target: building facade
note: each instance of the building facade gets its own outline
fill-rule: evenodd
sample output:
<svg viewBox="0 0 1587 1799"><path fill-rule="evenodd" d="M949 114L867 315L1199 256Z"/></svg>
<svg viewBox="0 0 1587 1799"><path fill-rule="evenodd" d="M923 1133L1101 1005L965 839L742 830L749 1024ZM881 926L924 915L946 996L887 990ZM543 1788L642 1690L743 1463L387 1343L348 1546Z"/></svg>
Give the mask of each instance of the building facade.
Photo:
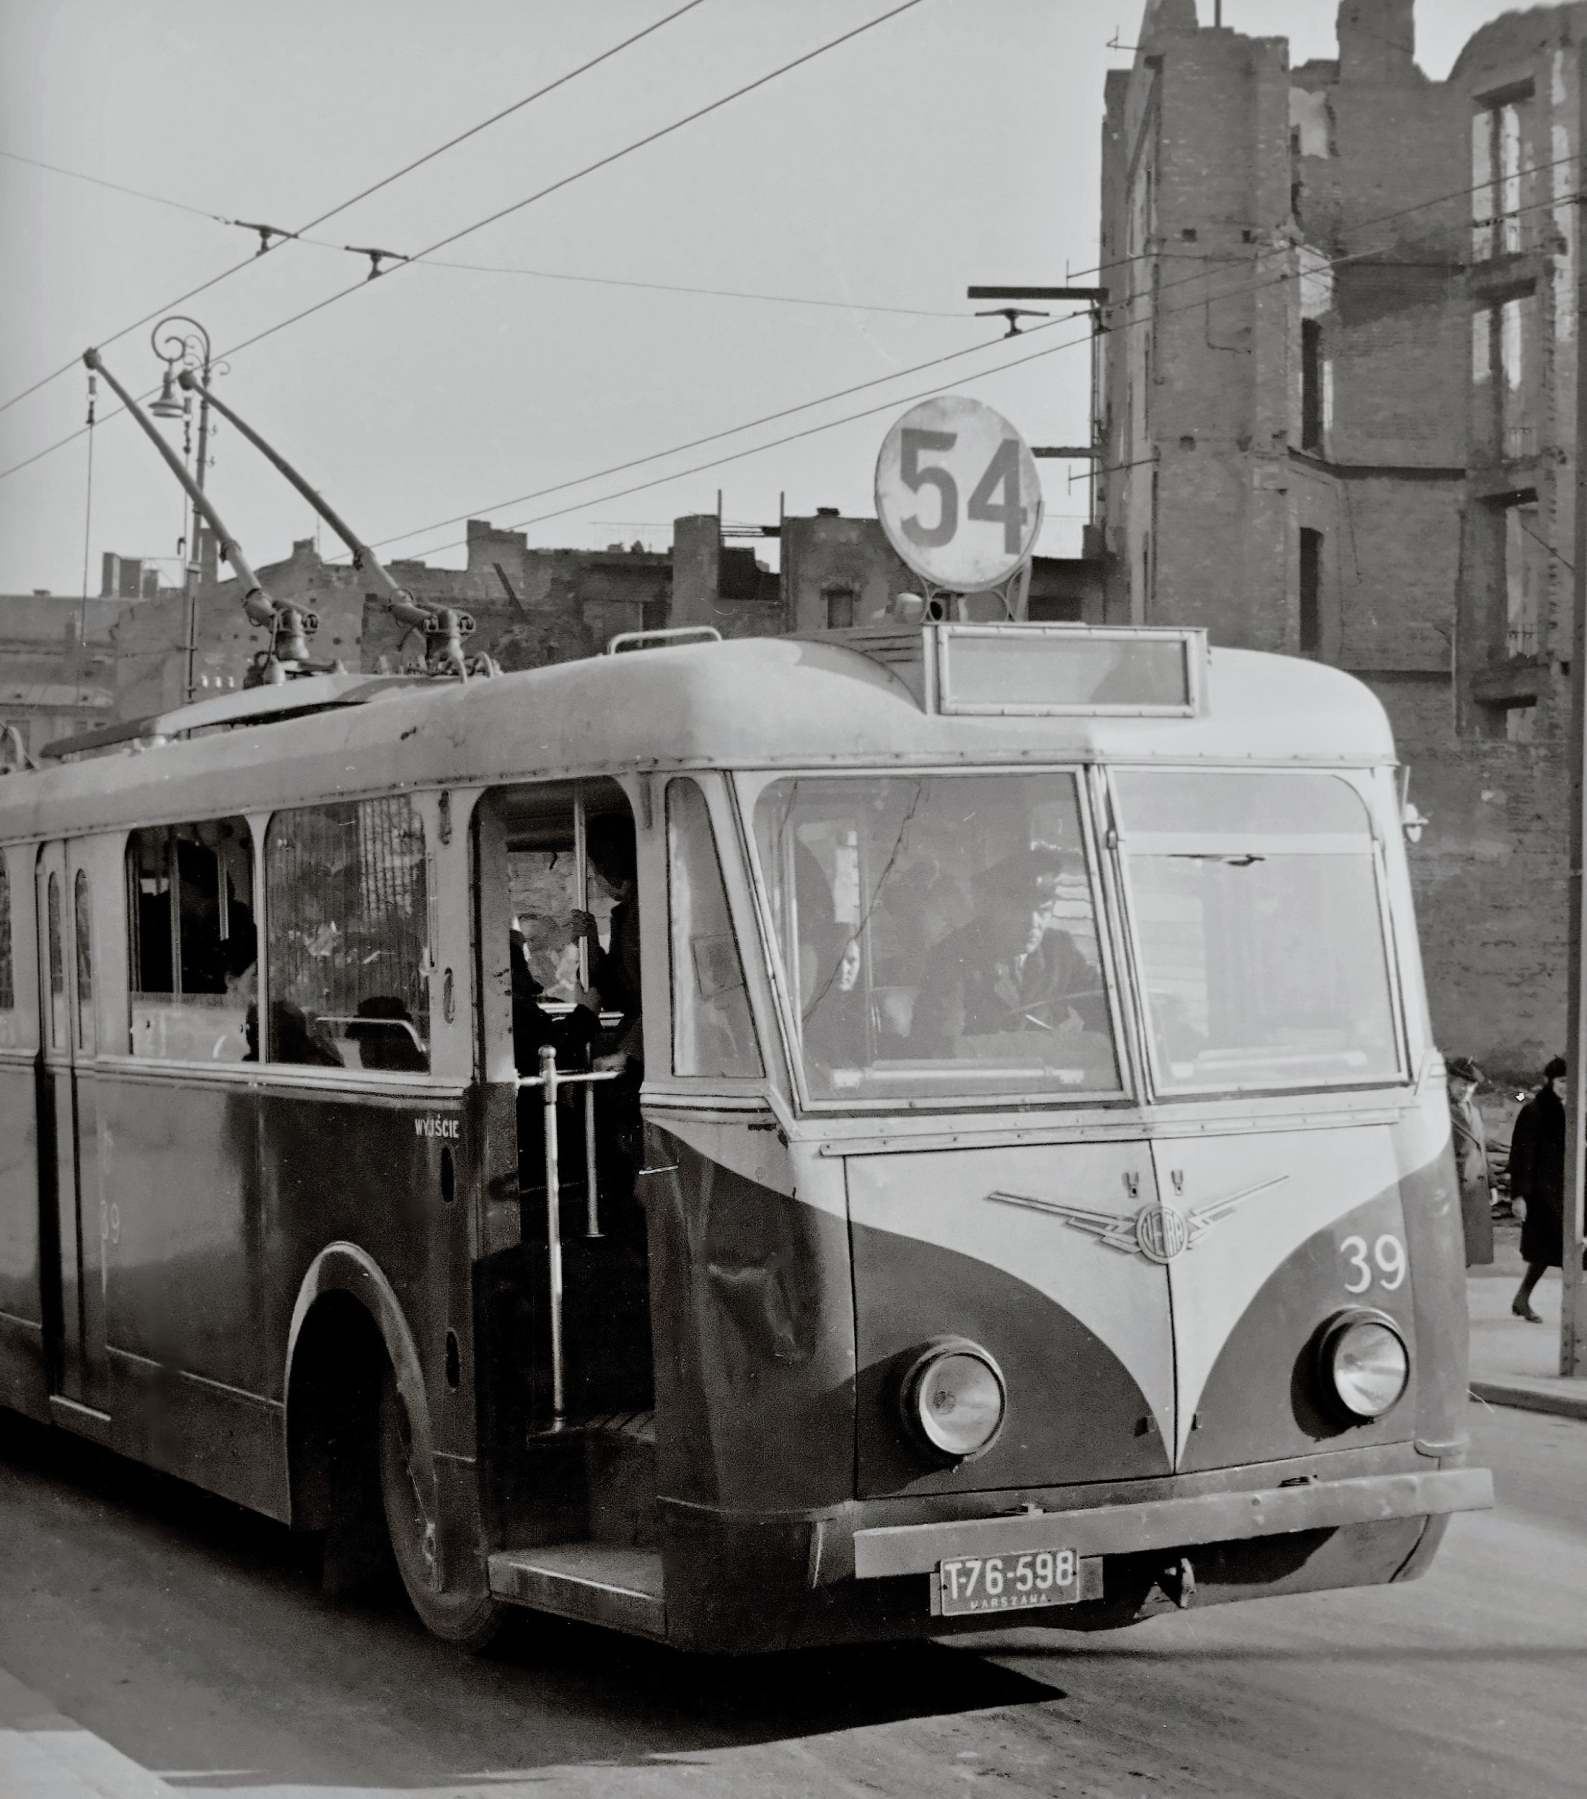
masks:
<svg viewBox="0 0 1587 1799"><path fill-rule="evenodd" d="M1287 42L1200 24L1194 0L1149 0L1133 68L1109 75L1103 140L1102 279L1110 289L1103 368L1101 510L1109 619L1205 625L1214 641L1324 659L1368 681L1387 707L1426 829L1411 851L1436 1023L1446 1050L1474 1054L1496 1074L1527 1076L1564 1040L1566 767L1576 454L1578 45L1587 31L1587 4L1510 13L1474 35L1445 82L1431 82L1415 64L1413 0L1345 0L1338 10L1338 58L1290 66Z"/></svg>

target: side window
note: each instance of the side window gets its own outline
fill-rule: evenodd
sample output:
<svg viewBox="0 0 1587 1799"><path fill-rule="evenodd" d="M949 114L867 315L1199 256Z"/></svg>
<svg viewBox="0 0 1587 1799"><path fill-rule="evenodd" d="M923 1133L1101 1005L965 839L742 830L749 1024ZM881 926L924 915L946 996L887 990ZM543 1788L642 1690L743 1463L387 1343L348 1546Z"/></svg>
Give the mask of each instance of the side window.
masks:
<svg viewBox="0 0 1587 1799"><path fill-rule="evenodd" d="M755 1078L762 1073L738 948L733 933L716 845L705 799L697 783L687 778L669 782L666 800L668 850L674 1074Z"/></svg>
<svg viewBox="0 0 1587 1799"><path fill-rule="evenodd" d="M267 1057L273 1062L410 1073L428 1072L429 1012L427 886L423 823L406 796L301 808L275 815L266 836L267 970L270 999Z"/></svg>
<svg viewBox="0 0 1587 1799"><path fill-rule="evenodd" d="M148 828L130 834L126 858L131 1053L142 1058L213 1062L256 1060L256 930L253 915L253 848L247 821L234 818Z"/></svg>
<svg viewBox="0 0 1587 1799"><path fill-rule="evenodd" d="M89 882L86 872L79 868L74 879L74 933L76 972L77 1048L91 1053L97 1048L93 1004L91 915L92 909Z"/></svg>
<svg viewBox="0 0 1587 1799"><path fill-rule="evenodd" d="M67 1045L67 1032L61 896L58 874L50 872L47 885L47 923L50 1001L50 1042L52 1048L61 1049Z"/></svg>
<svg viewBox="0 0 1587 1799"><path fill-rule="evenodd" d="M0 851L0 1012L9 1012L15 1009L10 885L8 867L4 854Z"/></svg>

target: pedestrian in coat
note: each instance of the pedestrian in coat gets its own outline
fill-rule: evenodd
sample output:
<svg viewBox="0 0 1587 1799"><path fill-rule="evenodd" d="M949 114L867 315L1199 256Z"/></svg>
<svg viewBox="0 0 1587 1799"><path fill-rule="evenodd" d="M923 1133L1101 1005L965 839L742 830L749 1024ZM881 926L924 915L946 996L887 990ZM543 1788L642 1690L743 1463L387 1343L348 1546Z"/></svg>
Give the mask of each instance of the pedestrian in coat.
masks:
<svg viewBox="0 0 1587 1799"><path fill-rule="evenodd" d="M1473 1097L1483 1077L1481 1069L1467 1057L1455 1057L1447 1064L1447 1083L1454 1151L1459 1183L1466 1266L1487 1265L1494 1261L1491 1181L1484 1126Z"/></svg>
<svg viewBox="0 0 1587 1799"><path fill-rule="evenodd" d="M1518 1113L1513 1132L1510 1159L1512 1195L1524 1198L1526 1207L1520 1248L1528 1269L1512 1304L1512 1312L1530 1322L1543 1322L1530 1304L1533 1291L1547 1268L1562 1266L1566 1133L1565 1095L1567 1062L1556 1056L1545 1066L1543 1087Z"/></svg>

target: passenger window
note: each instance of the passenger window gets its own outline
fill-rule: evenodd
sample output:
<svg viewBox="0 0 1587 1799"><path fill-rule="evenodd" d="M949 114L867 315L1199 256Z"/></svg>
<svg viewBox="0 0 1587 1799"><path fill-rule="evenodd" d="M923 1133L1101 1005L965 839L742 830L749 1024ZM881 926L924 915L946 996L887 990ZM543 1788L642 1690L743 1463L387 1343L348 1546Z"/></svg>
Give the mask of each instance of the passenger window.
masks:
<svg viewBox="0 0 1587 1799"><path fill-rule="evenodd" d="M742 966L730 919L715 841L704 795L692 779L676 779L666 787L673 1021L673 1070L678 1075L756 1077L763 1071L753 1028Z"/></svg>
<svg viewBox="0 0 1587 1799"><path fill-rule="evenodd" d="M91 916L92 909L89 884L86 872L78 869L74 882L74 929L76 969L77 1047L92 1054L97 1046L93 1007Z"/></svg>
<svg viewBox="0 0 1587 1799"><path fill-rule="evenodd" d="M62 916L60 887L57 873L51 872L47 885L47 922L50 998L51 1048L65 1048L67 1038Z"/></svg>
<svg viewBox="0 0 1587 1799"><path fill-rule="evenodd" d="M15 1003L9 874L4 856L0 853L0 1011L8 1012L15 1009Z"/></svg>
<svg viewBox="0 0 1587 1799"><path fill-rule="evenodd" d="M268 1011L268 1059L274 1062L406 1073L427 1073L429 1024L427 881L423 824L405 796L301 808L275 815L266 834Z"/></svg>
<svg viewBox="0 0 1587 1799"><path fill-rule="evenodd" d="M150 828L131 833L126 856L131 1052L135 1057L202 1062L243 1062L257 1059L256 985L257 936L253 912L253 849L247 821L235 818Z"/></svg>

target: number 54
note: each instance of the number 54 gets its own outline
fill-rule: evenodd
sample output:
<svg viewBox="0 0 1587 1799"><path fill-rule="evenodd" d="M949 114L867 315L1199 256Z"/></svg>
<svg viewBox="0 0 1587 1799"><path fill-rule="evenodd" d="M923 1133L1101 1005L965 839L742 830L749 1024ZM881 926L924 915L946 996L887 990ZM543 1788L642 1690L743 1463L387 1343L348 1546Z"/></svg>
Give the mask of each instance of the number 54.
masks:
<svg viewBox="0 0 1587 1799"><path fill-rule="evenodd" d="M958 433L930 431L911 427L903 429L900 450L900 478L913 493L929 486L937 490L939 502L937 525L927 527L919 517L902 520L902 529L911 542L928 549L949 544L958 530L959 489L953 476L945 467L920 465L921 453L952 451L958 442ZM1002 524L1005 553L1017 554L1021 547L1025 510L1022 504L1018 441L1010 438L1001 441L970 497L966 515L972 521ZM1002 501L994 502L993 495L1001 488Z"/></svg>
<svg viewBox="0 0 1587 1799"><path fill-rule="evenodd" d="M1394 1291L1403 1283L1407 1267L1404 1246L1395 1236L1384 1233L1373 1243L1370 1262L1366 1239L1358 1235L1348 1236L1340 1245L1340 1250L1352 1272L1352 1278L1344 1282L1344 1290L1351 1294L1365 1293L1374 1282L1375 1263L1378 1284L1388 1291Z"/></svg>

